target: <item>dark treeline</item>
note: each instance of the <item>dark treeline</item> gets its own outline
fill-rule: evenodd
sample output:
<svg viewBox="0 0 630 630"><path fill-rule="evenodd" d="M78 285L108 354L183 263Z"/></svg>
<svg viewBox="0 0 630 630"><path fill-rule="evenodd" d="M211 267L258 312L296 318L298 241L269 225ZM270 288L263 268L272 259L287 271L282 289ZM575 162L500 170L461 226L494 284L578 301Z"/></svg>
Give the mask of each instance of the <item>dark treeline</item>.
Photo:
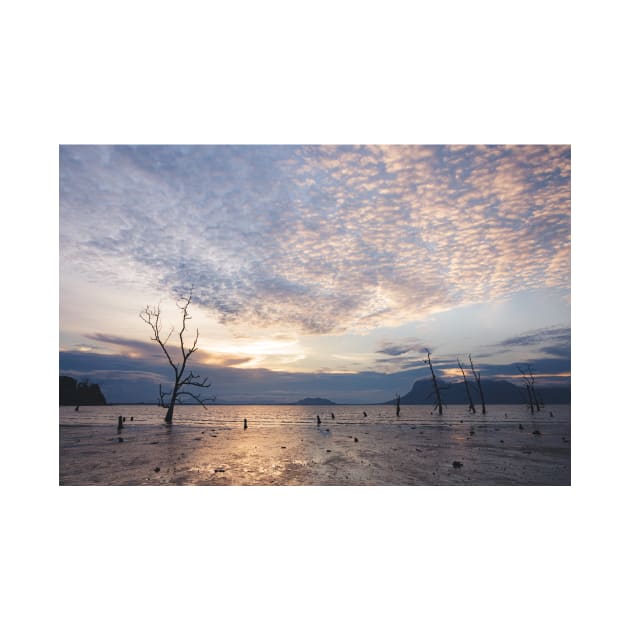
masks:
<svg viewBox="0 0 630 630"><path fill-rule="evenodd" d="M68 376L60 376L59 387L59 405L106 405L106 400L98 384L91 383L87 380L79 382L73 378Z"/></svg>

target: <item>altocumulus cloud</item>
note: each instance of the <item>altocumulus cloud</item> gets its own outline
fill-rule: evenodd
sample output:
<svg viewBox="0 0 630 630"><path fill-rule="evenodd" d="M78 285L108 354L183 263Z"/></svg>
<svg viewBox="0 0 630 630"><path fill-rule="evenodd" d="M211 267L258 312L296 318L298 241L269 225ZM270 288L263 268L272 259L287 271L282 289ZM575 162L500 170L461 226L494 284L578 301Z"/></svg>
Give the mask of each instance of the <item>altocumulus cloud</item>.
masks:
<svg viewBox="0 0 630 630"><path fill-rule="evenodd" d="M196 300L218 314L221 322L258 326L274 325L301 332L337 333L411 321L431 312L473 302L490 301L523 290L551 286L570 289L570 148L566 146L357 146L243 146L141 147L65 146L60 148L60 235L61 273L79 269L88 277L114 283L139 282L161 293L178 293L194 284Z"/></svg>

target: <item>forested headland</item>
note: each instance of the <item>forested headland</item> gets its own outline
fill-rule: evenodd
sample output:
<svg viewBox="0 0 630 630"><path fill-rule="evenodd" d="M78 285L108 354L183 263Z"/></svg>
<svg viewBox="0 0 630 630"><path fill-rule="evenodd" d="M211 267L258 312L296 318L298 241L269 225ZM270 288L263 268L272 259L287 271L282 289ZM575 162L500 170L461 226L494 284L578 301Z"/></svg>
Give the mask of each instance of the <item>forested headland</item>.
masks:
<svg viewBox="0 0 630 630"><path fill-rule="evenodd" d="M60 376L59 387L59 405L103 405L107 404L99 385L94 383L90 383L88 380L80 381L68 376Z"/></svg>

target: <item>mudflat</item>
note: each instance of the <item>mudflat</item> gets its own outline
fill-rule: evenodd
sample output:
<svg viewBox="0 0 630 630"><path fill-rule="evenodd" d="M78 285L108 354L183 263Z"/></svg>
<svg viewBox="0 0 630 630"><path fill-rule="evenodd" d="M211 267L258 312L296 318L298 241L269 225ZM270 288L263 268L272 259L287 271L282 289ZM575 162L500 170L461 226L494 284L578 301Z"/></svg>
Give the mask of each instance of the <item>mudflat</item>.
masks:
<svg viewBox="0 0 630 630"><path fill-rule="evenodd" d="M127 423L121 432L114 425L90 424L60 424L59 485L333 485L337 486L432 485L571 485L570 425L539 420L534 423L469 422L332 424L320 427L304 425L249 425L245 431L242 427L176 425Z"/></svg>

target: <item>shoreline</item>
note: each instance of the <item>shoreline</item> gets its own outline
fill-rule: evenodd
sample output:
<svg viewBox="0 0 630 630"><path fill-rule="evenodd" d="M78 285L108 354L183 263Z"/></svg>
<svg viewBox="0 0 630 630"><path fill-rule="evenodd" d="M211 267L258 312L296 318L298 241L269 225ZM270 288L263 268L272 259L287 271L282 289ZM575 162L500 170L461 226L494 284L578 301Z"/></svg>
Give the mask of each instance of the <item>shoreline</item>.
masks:
<svg viewBox="0 0 630 630"><path fill-rule="evenodd" d="M59 485L235 485L239 486L300 485L372 486L395 485L571 485L570 426L536 419L523 425L510 421L494 423L473 422L449 424L377 423L326 423L319 428L305 424L258 424L247 428L212 424L177 425L127 423L122 431L106 424L59 424Z"/></svg>

